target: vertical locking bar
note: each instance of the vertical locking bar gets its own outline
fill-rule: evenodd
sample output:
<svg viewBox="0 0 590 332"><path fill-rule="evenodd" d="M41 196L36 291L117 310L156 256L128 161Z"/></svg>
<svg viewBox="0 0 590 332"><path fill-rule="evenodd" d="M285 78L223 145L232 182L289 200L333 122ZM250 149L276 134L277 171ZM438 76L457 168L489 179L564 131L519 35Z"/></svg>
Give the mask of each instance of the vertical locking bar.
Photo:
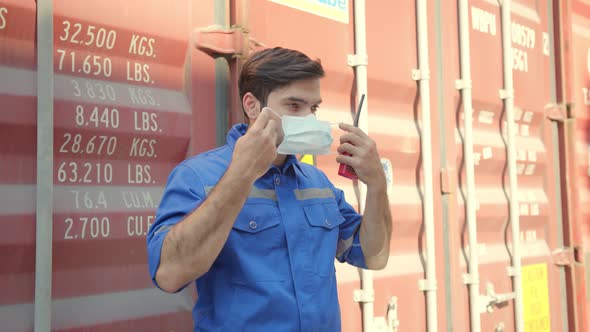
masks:
<svg viewBox="0 0 590 332"><path fill-rule="evenodd" d="M369 122L368 124L370 110L369 105L367 66L368 64L366 32L366 0L356 0L354 3L354 27L355 55L348 57L348 64L355 67L356 91L357 97L363 95L367 96L364 102L364 111L360 113L358 122L359 128L368 134L369 132ZM368 300L361 303L362 317L362 327L364 332L372 332L374 328L374 297L365 299ZM365 294L374 294L373 275L371 270L360 269L361 283L362 292ZM366 194L367 189L365 185L359 181L358 186L359 191L358 200L360 213L364 213Z"/></svg>
<svg viewBox="0 0 590 332"><path fill-rule="evenodd" d="M521 277L520 230L517 175L516 158L516 134L513 81L513 65L511 27L511 0L503 0L501 4L502 43L503 57L504 87L501 91L501 97L504 101L507 125L507 160L508 168L510 193L509 210L512 240L512 279L515 296L514 308L515 318L515 332L524 332L523 299Z"/></svg>
<svg viewBox="0 0 590 332"><path fill-rule="evenodd" d="M467 0L459 0L458 4L459 8L460 52L461 80L457 82L457 86L461 91L464 119L463 147L466 179L466 220L468 232L469 252L468 269L471 281L468 285L469 291L470 321L472 332L477 332L481 331L481 320L479 308L480 295L479 290L480 286L479 281L479 246L477 238L477 227L476 204L474 150L473 133L473 118L471 68L469 24L469 6Z"/></svg>
<svg viewBox="0 0 590 332"><path fill-rule="evenodd" d="M418 53L418 69L420 72L420 79L418 80L420 96L421 116L422 123L421 128L422 135L421 141L422 172L424 179L424 200L423 204L424 226L426 253L425 283L429 286L425 291L426 295L427 317L427 332L436 332L438 329L438 314L436 280L436 249L435 236L434 207L434 188L433 171L431 125L430 79L429 60L428 17L428 1L424 0L416 0L416 14Z"/></svg>

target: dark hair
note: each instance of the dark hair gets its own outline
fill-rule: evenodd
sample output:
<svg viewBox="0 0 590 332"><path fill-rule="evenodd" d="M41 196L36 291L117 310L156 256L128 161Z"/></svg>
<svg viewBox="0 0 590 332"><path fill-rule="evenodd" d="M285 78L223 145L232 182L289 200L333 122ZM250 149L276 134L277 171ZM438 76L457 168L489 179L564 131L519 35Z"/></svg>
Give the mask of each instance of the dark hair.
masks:
<svg viewBox="0 0 590 332"><path fill-rule="evenodd" d="M278 47L267 49L254 53L244 64L238 81L240 97L240 100L243 100L244 95L249 92L253 94L264 106L266 106L268 95L276 89L289 85L295 81L305 79L322 78L325 73L320 60L312 60L306 55L299 51Z"/></svg>

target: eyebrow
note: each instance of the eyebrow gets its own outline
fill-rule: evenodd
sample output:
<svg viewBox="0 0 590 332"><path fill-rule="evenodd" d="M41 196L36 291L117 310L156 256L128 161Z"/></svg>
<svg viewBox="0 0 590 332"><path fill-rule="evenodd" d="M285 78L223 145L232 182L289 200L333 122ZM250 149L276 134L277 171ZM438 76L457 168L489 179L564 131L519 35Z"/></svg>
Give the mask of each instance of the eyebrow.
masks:
<svg viewBox="0 0 590 332"><path fill-rule="evenodd" d="M305 99L291 96L292 97L288 97L284 99L287 101L297 102L300 103L305 104L309 104ZM313 104L318 105L322 103L322 99Z"/></svg>

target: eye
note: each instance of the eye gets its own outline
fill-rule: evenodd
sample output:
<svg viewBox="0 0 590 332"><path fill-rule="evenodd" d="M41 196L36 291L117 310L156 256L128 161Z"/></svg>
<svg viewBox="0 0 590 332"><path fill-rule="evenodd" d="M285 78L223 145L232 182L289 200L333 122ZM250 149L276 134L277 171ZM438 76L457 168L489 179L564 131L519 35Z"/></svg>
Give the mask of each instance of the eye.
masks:
<svg viewBox="0 0 590 332"><path fill-rule="evenodd" d="M315 105L311 107L311 109L312 113L313 113L315 114L319 108L319 105Z"/></svg>
<svg viewBox="0 0 590 332"><path fill-rule="evenodd" d="M296 103L291 103L287 105L290 111L295 111L299 109L299 105Z"/></svg>

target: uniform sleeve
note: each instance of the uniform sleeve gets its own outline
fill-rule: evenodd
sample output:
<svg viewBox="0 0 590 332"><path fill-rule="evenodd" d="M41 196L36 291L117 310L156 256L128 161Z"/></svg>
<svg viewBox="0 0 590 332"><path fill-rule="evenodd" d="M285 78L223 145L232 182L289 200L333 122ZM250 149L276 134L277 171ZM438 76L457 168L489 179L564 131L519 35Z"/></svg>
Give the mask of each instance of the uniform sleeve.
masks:
<svg viewBox="0 0 590 332"><path fill-rule="evenodd" d="M148 262L150 275L154 284L159 287L155 279L156 272L160 264L161 252L164 239L172 227L179 222L189 213L199 207L206 197L203 186L198 176L194 170L184 165L179 165L171 172L159 206L157 210L155 221L149 230L147 237Z"/></svg>
<svg viewBox="0 0 590 332"><path fill-rule="evenodd" d="M351 205L346 202L344 192L341 190L332 186L340 211L345 220L340 226L339 233L339 238L337 250L336 259L341 262L346 262L354 266L366 269L367 268L360 242L360 226L362 218Z"/></svg>

